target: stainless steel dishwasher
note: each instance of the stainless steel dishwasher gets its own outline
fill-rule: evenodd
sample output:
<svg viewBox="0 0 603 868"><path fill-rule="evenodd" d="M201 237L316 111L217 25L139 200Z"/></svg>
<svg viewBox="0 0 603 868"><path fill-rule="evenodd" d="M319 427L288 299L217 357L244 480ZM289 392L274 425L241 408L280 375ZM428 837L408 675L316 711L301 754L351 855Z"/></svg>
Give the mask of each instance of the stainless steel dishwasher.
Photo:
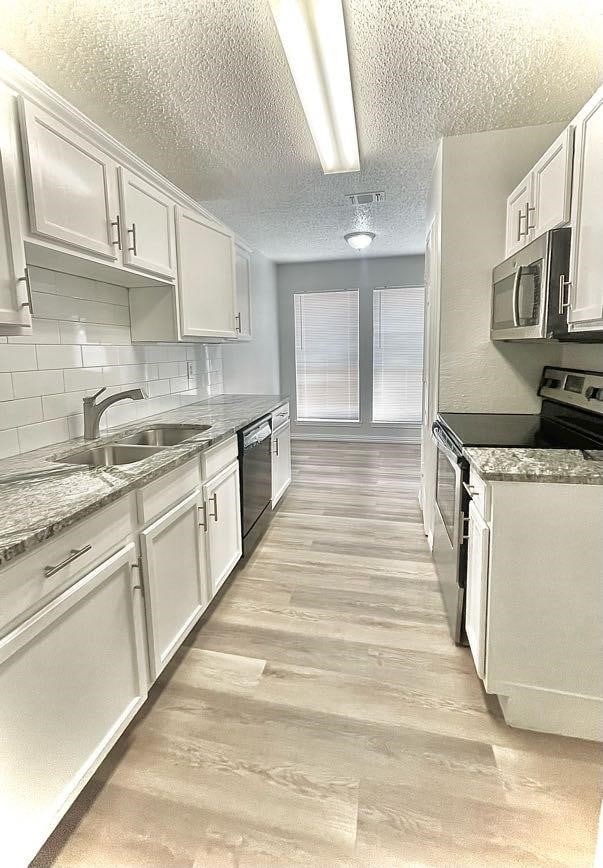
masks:
<svg viewBox="0 0 603 868"><path fill-rule="evenodd" d="M253 550L269 524L271 513L272 480L271 469L272 458L271 453L271 417L268 416L257 421L239 432L239 447L241 504L243 543L243 557L247 557Z"/></svg>

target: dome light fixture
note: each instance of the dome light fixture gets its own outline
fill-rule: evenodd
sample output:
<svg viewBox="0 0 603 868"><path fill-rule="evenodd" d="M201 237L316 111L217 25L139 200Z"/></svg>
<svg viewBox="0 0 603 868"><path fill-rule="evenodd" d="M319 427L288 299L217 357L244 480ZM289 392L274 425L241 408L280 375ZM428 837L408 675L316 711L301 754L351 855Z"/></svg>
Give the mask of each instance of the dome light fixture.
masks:
<svg viewBox="0 0 603 868"><path fill-rule="evenodd" d="M349 246L358 251L368 248L375 238L375 233L364 231L357 231L346 234L344 237Z"/></svg>

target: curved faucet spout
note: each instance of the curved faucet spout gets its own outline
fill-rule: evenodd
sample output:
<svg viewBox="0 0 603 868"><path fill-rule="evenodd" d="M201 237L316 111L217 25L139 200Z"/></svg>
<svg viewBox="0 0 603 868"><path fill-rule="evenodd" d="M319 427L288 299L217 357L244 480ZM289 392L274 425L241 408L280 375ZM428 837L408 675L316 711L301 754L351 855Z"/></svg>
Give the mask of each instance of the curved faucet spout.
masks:
<svg viewBox="0 0 603 868"><path fill-rule="evenodd" d="M96 399L105 391L105 387L92 396L88 396L83 399L84 415L84 438L89 440L98 438L100 429L100 420L102 415L109 406L122 400L128 399L135 400L141 400L146 398L147 394L140 388L135 388L111 395L97 403Z"/></svg>

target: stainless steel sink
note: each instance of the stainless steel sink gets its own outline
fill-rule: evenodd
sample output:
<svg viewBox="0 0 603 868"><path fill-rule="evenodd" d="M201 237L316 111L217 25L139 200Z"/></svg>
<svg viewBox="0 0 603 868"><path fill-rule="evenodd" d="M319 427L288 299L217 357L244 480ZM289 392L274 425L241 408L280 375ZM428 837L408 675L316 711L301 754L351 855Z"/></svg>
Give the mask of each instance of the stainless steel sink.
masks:
<svg viewBox="0 0 603 868"><path fill-rule="evenodd" d="M185 442L210 429L210 425L192 426L183 427L175 426L161 426L150 428L122 438L118 442L121 444L128 444L146 446L152 446L171 447Z"/></svg>
<svg viewBox="0 0 603 868"><path fill-rule="evenodd" d="M141 461L150 456L164 450L162 446L129 445L128 444L114 443L101 446L91 447L54 459L61 463L86 465L90 467L103 467L133 464Z"/></svg>

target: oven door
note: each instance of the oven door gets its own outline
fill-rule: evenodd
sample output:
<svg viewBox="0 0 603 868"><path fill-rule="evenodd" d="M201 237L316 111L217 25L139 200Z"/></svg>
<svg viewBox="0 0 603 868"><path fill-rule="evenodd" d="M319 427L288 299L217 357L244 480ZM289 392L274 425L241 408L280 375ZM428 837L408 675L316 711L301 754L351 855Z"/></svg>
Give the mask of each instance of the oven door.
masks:
<svg viewBox="0 0 603 868"><path fill-rule="evenodd" d="M455 453L446 439L445 435L435 423L433 433L437 449L435 514L433 548L433 554L441 592L452 637L456 644L465 644L464 622L465 580L465 561L463 557L463 535L461 530L463 523L464 474L466 466L463 458Z"/></svg>
<svg viewBox="0 0 603 868"><path fill-rule="evenodd" d="M544 235L494 269L493 274L491 336L492 340L507 340L545 338L547 334L547 287L548 235Z"/></svg>

